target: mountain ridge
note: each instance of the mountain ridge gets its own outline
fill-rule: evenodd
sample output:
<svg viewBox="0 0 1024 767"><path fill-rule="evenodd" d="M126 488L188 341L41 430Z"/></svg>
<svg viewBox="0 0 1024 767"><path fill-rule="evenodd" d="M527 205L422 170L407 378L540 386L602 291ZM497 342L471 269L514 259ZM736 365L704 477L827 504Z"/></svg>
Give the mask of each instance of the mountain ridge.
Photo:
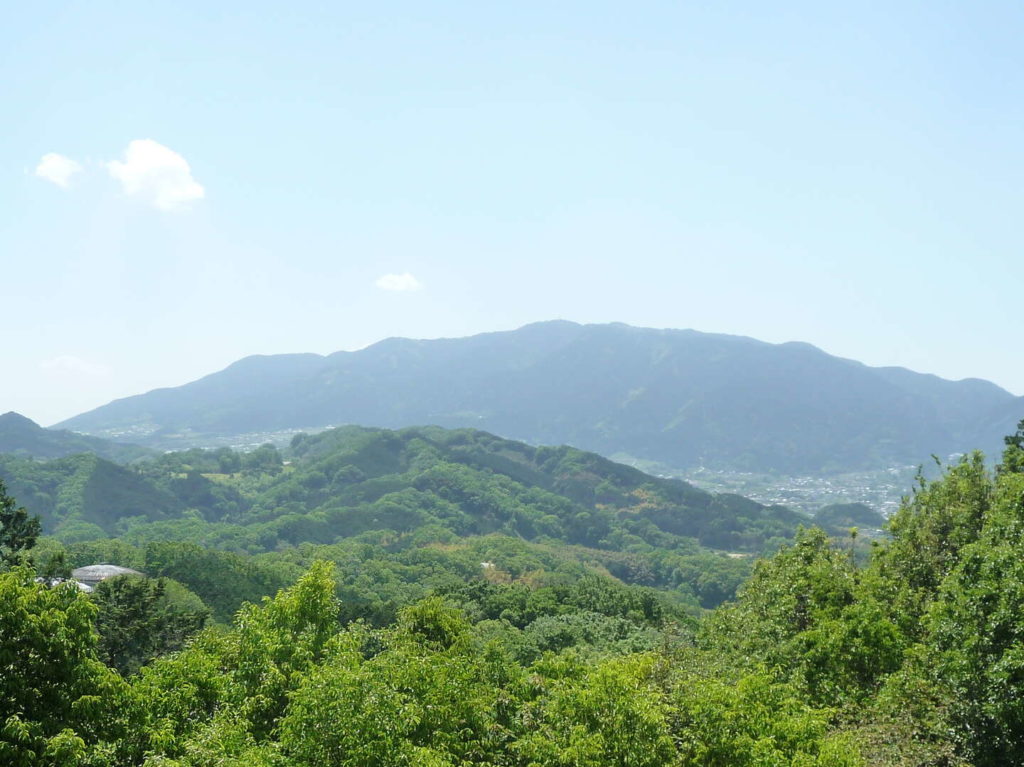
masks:
<svg viewBox="0 0 1024 767"><path fill-rule="evenodd" d="M831 355L804 341L772 344L748 337L687 330L638 328L623 324L585 325L560 320L461 338L429 339L388 338L361 350L328 354L253 355L186 385L123 398L57 425L114 439L132 439L156 446L199 444L212 436L328 427L347 423L393 428L424 424L478 428L535 444L566 443L607 455L624 454L682 468L702 465L739 470L821 473L915 463L980 447L995 450L1018 410L1024 416L1024 400L981 378L953 381L900 368L878 367Z"/></svg>

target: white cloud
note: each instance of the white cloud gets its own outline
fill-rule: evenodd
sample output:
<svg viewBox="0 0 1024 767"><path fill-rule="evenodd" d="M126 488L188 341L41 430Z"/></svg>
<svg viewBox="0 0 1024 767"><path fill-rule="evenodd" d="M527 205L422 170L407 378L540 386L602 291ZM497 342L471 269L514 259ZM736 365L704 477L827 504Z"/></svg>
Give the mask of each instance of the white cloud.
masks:
<svg viewBox="0 0 1024 767"><path fill-rule="evenodd" d="M382 276L376 280L376 286L382 290L403 292L416 291L422 289L422 284L411 274L407 272L402 274L387 274Z"/></svg>
<svg viewBox="0 0 1024 767"><path fill-rule="evenodd" d="M153 140L132 140L124 152L124 161L113 161L105 164L109 173L122 184L125 194L142 197L160 210L168 211L184 209L191 202L204 198L204 188L193 178L189 164L181 155Z"/></svg>
<svg viewBox="0 0 1024 767"><path fill-rule="evenodd" d="M110 375L111 371L107 366L100 363L92 362L73 355L62 355L39 363L43 370L63 375L82 376L92 378L104 378Z"/></svg>
<svg viewBox="0 0 1024 767"><path fill-rule="evenodd" d="M71 176L82 170L82 166L73 160L57 153L48 153L43 156L35 169L35 175L63 188L68 188Z"/></svg>

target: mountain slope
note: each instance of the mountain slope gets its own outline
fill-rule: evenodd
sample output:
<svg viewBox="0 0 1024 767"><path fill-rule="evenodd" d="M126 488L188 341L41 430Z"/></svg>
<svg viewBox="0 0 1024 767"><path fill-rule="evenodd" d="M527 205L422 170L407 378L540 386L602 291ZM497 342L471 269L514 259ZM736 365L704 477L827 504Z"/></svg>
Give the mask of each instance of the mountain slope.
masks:
<svg viewBox="0 0 1024 767"><path fill-rule="evenodd" d="M31 420L15 412L9 412L0 416L0 454L11 454L39 459L58 458L78 453L91 453L116 462L127 462L152 455L153 452L144 448L80 434L69 431L43 428Z"/></svg>
<svg viewBox="0 0 1024 767"><path fill-rule="evenodd" d="M357 352L251 357L193 383L119 400L60 424L80 431L154 445L201 444L216 436L329 426L348 423L396 428L426 423L450 427L471 426L535 444L566 443L607 455L627 455L681 468L702 465L715 468L795 473L872 468L923 462L931 454L945 455L978 447L997 449L1001 433L989 433L1008 410L1024 410L1019 400L995 385L975 380L953 382L896 368L872 368L801 343L769 344L743 337L613 325L580 325L563 321L530 325L515 331L428 341L389 339Z"/></svg>
<svg viewBox="0 0 1024 767"><path fill-rule="evenodd" d="M501 532L529 539L546 537L582 545L617 549L627 535L656 546L675 536L697 539L703 545L732 550L759 551L772 536L789 537L806 518L784 507L764 505L733 494L711 494L679 480L658 478L591 453L568 447L534 447L477 430L419 427L395 431L344 426L318 435L294 439L292 471L257 499L247 516L253 520L279 516L288 503L323 513L322 527L331 535L330 520L354 534L392 520L383 527L398 530L436 522L461 535Z"/></svg>
<svg viewBox="0 0 1024 767"><path fill-rule="evenodd" d="M737 495L708 493L679 480L654 477L635 469L571 447L533 447L479 431L421 427L398 431L344 426L317 435L296 437L287 467L274 447L240 455L228 449L171 453L133 467L122 467L89 454L42 462L0 455L0 477L31 512L42 516L45 530L60 533L67 523L88 522L111 534L125 521L133 525L178 520L242 528L259 539L261 548L310 542L327 543L371 530L387 530L405 534L433 525L460 536L500 532L528 539L549 538L571 544L617 548L608 537L629 536L652 545L679 536L721 549L759 551L771 537L788 537L806 517L780 506L766 506Z"/></svg>
<svg viewBox="0 0 1024 767"><path fill-rule="evenodd" d="M9 455L0 455L0 476L11 494L32 513L40 516L45 533L61 528L67 539L73 540L80 533L91 535L115 532L120 521L129 517L152 521L180 515L186 508L183 502L131 468L118 465L92 454L79 454L43 462Z"/></svg>

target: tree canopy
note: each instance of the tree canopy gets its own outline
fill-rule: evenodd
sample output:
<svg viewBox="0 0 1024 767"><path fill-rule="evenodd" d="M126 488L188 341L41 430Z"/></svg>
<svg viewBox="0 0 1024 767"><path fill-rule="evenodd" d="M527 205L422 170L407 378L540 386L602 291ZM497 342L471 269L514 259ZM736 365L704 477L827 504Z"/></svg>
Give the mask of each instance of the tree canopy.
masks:
<svg viewBox="0 0 1024 767"><path fill-rule="evenodd" d="M1024 762L1024 713L1018 693L1024 681L1024 477L1010 441L1003 462L993 472L977 454L967 455L932 481L922 479L865 558L846 540L809 526L755 565L734 599L709 611L677 600L668 589L630 584L538 544L499 535L390 548L383 535L248 556L170 540L139 547L113 538L60 546L45 538L32 551L38 569L59 553L70 562L103 556L146 568L149 576L106 581L90 596L69 582L44 580L23 564L0 575L0 761L14 765L196 767L208 765L420 767L734 767L993 767ZM211 625L205 600L223 599L226 590L238 601L220 603Z"/></svg>

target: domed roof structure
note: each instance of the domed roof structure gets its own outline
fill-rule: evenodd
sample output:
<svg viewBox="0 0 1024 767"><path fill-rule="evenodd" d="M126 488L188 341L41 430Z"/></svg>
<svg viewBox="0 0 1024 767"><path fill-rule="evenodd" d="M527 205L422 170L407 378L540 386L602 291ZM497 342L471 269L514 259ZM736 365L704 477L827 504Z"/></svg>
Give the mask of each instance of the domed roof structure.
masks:
<svg viewBox="0 0 1024 767"><path fill-rule="evenodd" d="M71 574L73 579L87 585L93 585L109 578L125 575L143 576L144 574L136 570L107 563L100 564L83 567L73 570Z"/></svg>

